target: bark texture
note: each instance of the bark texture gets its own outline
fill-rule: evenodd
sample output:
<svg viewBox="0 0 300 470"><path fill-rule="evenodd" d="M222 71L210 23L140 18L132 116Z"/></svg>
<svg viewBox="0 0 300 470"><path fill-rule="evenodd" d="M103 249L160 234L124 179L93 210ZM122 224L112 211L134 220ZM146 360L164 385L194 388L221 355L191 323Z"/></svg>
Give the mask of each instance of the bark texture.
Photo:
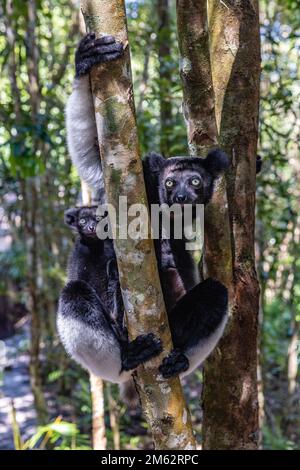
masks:
<svg viewBox="0 0 300 470"><path fill-rule="evenodd" d="M206 0L177 0L177 22L180 57L180 73L182 81L184 97L183 110L188 132L188 142L191 154L196 155L205 156L207 151L218 144L214 104L214 99L210 65L209 48L209 37L206 8Z"/></svg>
<svg viewBox="0 0 300 470"><path fill-rule="evenodd" d="M177 0L177 17L180 58L180 71L182 80L184 101L183 106L184 114L187 126L189 150L192 155L206 156L208 151L217 146L218 142L218 132L215 113L214 95L210 62L208 27L206 0ZM232 258L225 176L219 178L212 200L206 208L205 215L205 246L203 260L203 277L213 277L224 283L230 290L232 283Z"/></svg>
<svg viewBox="0 0 300 470"><path fill-rule="evenodd" d="M160 137L160 152L165 156L170 156L170 147L172 143L172 108L171 93L172 69L170 68L171 50L171 31L169 5L169 0L156 0L156 8L158 19L157 41L158 49L159 71L159 90L160 112L160 126L161 130Z"/></svg>
<svg viewBox="0 0 300 470"><path fill-rule="evenodd" d="M188 65L188 74L182 74L184 88L185 114L187 121L189 144L192 153L201 155L217 143L219 133L219 143L231 158L231 166L225 178L220 181L212 202L207 207L205 221L205 274L217 278L229 288L229 324L218 348L205 364L203 399L204 418L203 423L203 449L256 449L258 444L257 352L257 337L259 290L255 269L254 251L255 199L255 179L259 92L260 58L258 8L257 1L231 0L225 2L210 0L208 13L209 25L209 43L207 26L206 1L177 0L177 13L181 56L181 62ZM198 50L195 51L195 34L198 30ZM205 135L205 128L208 139L198 137Z"/></svg>
<svg viewBox="0 0 300 470"><path fill-rule="evenodd" d="M158 367L164 355L168 353L172 346L165 308L158 275L156 259L152 240L148 237L144 240L123 239L116 237L115 246L118 263L122 293L126 311L129 334L132 339L141 334L152 332L163 340L164 352L156 359L148 362L137 370L137 383L144 411L157 449L193 449L195 445L188 409L185 404L179 379L165 381L158 373ZM125 54L122 60L95 68L91 75L91 83L94 99L97 128L108 200L115 208L118 214L119 196L128 196L128 206L138 203L147 204L141 161L139 152L132 84L124 0L82 0L81 7L88 30L92 30L99 34L112 34L125 44Z"/></svg>
<svg viewBox="0 0 300 470"><path fill-rule="evenodd" d="M38 421L41 425L46 422L48 417L47 406L42 388L42 380L40 362L41 322L40 311L41 301L39 290L40 269L38 255L38 210L39 206L38 199L39 176L26 179L23 184L23 191L24 203L27 207L24 216L24 221L27 247L28 285L29 301L31 316L31 321L30 325L31 331L30 354L30 380L36 408ZM28 26L26 38L26 62L28 77L28 89L30 105L31 119L33 125L37 126L41 100L39 78L38 62L39 56L38 48L36 42L37 14L37 6L35 0L28 0L27 13ZM38 136L34 136L32 144L32 150L33 154L37 154L40 143Z"/></svg>
<svg viewBox="0 0 300 470"><path fill-rule="evenodd" d="M203 395L204 411L204 449L257 449L259 435L257 379L257 340L259 301L259 287L256 274L254 251L256 157L257 149L260 63L260 51L258 1L232 0L224 4L216 0L210 0L209 5L209 17L212 75L214 88L217 126L220 130L220 144L231 158L231 166L227 174L227 188L233 256L233 272L232 313L227 332L222 341L219 349L206 363Z"/></svg>
<svg viewBox="0 0 300 470"><path fill-rule="evenodd" d="M90 373L91 400L92 398L92 432L93 450L106 450L107 439L106 438L105 418L104 397L104 384L101 378L97 377Z"/></svg>

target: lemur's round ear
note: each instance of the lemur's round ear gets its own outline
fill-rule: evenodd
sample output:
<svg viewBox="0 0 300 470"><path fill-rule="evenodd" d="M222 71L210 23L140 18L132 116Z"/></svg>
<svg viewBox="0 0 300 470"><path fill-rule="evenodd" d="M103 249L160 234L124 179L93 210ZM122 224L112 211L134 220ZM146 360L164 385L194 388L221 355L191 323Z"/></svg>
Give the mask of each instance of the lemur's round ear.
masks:
<svg viewBox="0 0 300 470"><path fill-rule="evenodd" d="M157 153L153 152L147 154L143 160L144 169L146 172L148 171L152 173L158 172L162 169L166 162L166 159L161 155Z"/></svg>
<svg viewBox="0 0 300 470"><path fill-rule="evenodd" d="M79 209L77 208L71 208L64 212L64 220L66 224L72 226L76 223L78 212Z"/></svg>
<svg viewBox="0 0 300 470"><path fill-rule="evenodd" d="M202 163L205 169L215 177L217 177L229 167L229 159L225 152L219 149L215 149L215 150L210 151L207 156L203 161L202 159Z"/></svg>

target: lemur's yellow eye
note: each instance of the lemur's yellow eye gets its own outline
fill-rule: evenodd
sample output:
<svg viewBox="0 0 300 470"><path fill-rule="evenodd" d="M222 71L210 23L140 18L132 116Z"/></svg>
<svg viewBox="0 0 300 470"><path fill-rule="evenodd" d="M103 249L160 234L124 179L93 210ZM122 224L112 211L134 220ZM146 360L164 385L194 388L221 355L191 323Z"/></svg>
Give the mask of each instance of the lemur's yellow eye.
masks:
<svg viewBox="0 0 300 470"><path fill-rule="evenodd" d="M82 225L84 225L86 221L84 220L86 219L82 218L79 220L79 224Z"/></svg>
<svg viewBox="0 0 300 470"><path fill-rule="evenodd" d="M174 186L174 181L171 179L167 179L165 182L165 184L166 188L170 189L171 188Z"/></svg>
<svg viewBox="0 0 300 470"><path fill-rule="evenodd" d="M96 220L98 223L101 219L101 217L100 216L96 216Z"/></svg>
<svg viewBox="0 0 300 470"><path fill-rule="evenodd" d="M198 187L200 184L200 179L198 178L194 178L191 180L191 184L196 187Z"/></svg>

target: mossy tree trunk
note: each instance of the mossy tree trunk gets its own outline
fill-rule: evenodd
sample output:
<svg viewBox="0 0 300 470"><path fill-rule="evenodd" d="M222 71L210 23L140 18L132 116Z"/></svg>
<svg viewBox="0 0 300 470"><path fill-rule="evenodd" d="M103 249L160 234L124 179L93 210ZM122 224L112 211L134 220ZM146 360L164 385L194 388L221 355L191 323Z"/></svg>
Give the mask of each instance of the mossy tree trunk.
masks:
<svg viewBox="0 0 300 470"><path fill-rule="evenodd" d="M179 379L164 381L158 372L158 368L163 356L169 352L172 346L171 339L159 278L153 243L149 235L147 239L118 238L114 239L129 333L131 340L140 334L152 332L163 340L164 352L155 359L138 368L137 374L137 383L144 411L152 433L156 448L161 449L183 449L195 447L189 412L185 404ZM127 196L128 207L133 204L147 204L141 160L139 153L132 83L124 0L82 0L81 7L88 29L100 34L112 34L122 41L125 46L124 58L108 65L102 65L94 69L91 74L91 83L94 100L99 143L108 201L115 207L118 217L119 196Z"/></svg>
<svg viewBox="0 0 300 470"><path fill-rule="evenodd" d="M38 199L38 190L40 183L40 178L38 176L25 179L23 186L23 195L25 208L24 219L27 253L27 264L28 270L27 275L29 304L31 315L30 329L31 333L30 342L30 380L39 424L46 424L48 417L47 404L43 393L40 360L40 351L42 331L41 330L41 300L39 281L41 278L41 268L38 254L39 250L39 236L40 226L39 213L40 205ZM27 16L28 26L26 38L26 62L28 78L28 87L30 107L30 114L32 125L37 127L39 124L39 117L41 98L38 63L39 59L39 53L36 41L37 27L37 5L35 0L29 0L27 7ZM32 142L32 154L37 156L41 142L38 136L34 135Z"/></svg>
<svg viewBox="0 0 300 470"><path fill-rule="evenodd" d="M207 208L205 222L205 275L213 276L226 284L229 289L229 302L230 316L228 326L218 348L205 363L203 399L204 418L203 423L203 445L205 449L256 449L258 444L257 345L259 290L255 269L254 252L256 150L257 144L260 59L258 8L257 1L250 2L233 0L222 2L218 0L209 0L208 16L206 9L206 1L177 0L178 23L184 91L184 108L188 126L189 143L193 154L201 155L218 142L231 158L231 166L226 176L219 184L212 202Z"/></svg>

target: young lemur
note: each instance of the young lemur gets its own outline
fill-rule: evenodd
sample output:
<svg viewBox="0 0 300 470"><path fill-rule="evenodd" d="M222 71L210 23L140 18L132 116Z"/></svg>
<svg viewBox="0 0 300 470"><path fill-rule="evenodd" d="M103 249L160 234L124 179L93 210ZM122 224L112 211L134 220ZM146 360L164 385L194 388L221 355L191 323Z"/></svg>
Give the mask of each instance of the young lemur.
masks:
<svg viewBox="0 0 300 470"><path fill-rule="evenodd" d="M160 353L162 349L161 342L151 334L138 336L134 341L129 342L126 328L124 324L124 312L113 242L110 238L102 240L97 236L96 229L99 218L96 213L97 206L90 207L72 208L65 212L65 221L77 235L73 250L70 255L68 265L68 282L60 295L59 310L57 322L61 338L68 352L80 363L87 366L90 371L106 380L113 380L120 377L120 381L127 380L131 374L126 371L133 370L140 364Z"/></svg>
<svg viewBox="0 0 300 470"><path fill-rule="evenodd" d="M58 329L62 340L68 352L87 369L107 380L120 383L127 380L131 370L160 352L161 348L160 340L152 335L144 335L129 343L123 322L124 314L112 241L91 240L81 228L80 219L85 219L80 212L86 209L73 209L66 213L66 220L79 234L79 238L71 255L69 265L69 281L61 294L58 313ZM159 239L155 245L159 271L166 305L174 349L163 361L158 370L166 378L179 374L183 376L195 369L212 352L223 332L227 317L227 289L217 281L209 278L200 284L191 254L185 248L186 239L177 240L173 237L169 240ZM93 65L116 60L122 56L123 48L112 36L97 38L91 32L80 43L75 56L76 74L73 91L67 103L66 112L67 138L70 155L81 177L97 192L99 201L105 203L105 193L98 146L93 103L88 74ZM166 160L160 155L153 153L145 157L143 165L148 200L149 204L207 204L211 198L215 180L228 166L228 157L220 150L214 150L204 159L188 157L174 157Z"/></svg>

